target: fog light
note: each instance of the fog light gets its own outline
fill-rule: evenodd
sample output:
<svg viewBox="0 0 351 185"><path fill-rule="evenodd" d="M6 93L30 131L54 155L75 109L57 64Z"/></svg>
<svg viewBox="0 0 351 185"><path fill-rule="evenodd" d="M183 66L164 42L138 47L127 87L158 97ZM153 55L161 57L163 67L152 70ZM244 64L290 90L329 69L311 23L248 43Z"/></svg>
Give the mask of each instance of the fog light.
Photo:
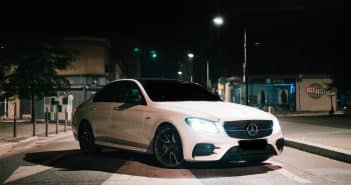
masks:
<svg viewBox="0 0 351 185"><path fill-rule="evenodd" d="M203 143L199 143L198 145L197 143L193 150L192 155L193 157L198 156L205 156L213 154L215 147L213 144Z"/></svg>
<svg viewBox="0 0 351 185"><path fill-rule="evenodd" d="M284 143L284 138L281 138L276 141L276 145L278 149L280 152L283 151L284 145L285 141Z"/></svg>

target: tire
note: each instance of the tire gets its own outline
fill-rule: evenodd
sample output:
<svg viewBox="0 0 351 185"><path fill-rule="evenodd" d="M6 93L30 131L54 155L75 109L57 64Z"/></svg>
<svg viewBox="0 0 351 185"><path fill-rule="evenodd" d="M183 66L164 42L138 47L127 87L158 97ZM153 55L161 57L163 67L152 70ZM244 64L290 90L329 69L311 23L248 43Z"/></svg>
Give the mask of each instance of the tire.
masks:
<svg viewBox="0 0 351 185"><path fill-rule="evenodd" d="M78 135L80 147L81 152L85 154L91 154L96 152L96 150L95 139L91 128L89 124L83 122L79 129L79 133Z"/></svg>
<svg viewBox="0 0 351 185"><path fill-rule="evenodd" d="M168 168L179 168L184 162L182 146L181 142L180 137L177 131L174 127L167 125L159 128L155 136L153 150L154 148L154 153L155 157L160 164L162 166Z"/></svg>

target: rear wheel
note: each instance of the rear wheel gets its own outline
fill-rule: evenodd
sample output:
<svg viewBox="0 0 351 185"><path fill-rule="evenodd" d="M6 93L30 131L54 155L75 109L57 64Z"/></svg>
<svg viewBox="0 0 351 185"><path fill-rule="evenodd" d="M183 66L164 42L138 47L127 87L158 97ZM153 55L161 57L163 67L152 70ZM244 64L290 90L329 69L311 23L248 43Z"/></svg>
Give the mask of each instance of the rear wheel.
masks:
<svg viewBox="0 0 351 185"><path fill-rule="evenodd" d="M89 124L83 122L79 129L79 133L78 135L80 147L81 152L86 154L91 153L97 152L96 151L95 139L91 128Z"/></svg>
<svg viewBox="0 0 351 185"><path fill-rule="evenodd" d="M154 153L156 158L162 166L169 168L175 168L179 167L184 163L182 146L181 142L180 137L177 131L174 127L168 125L160 128L158 130L155 137L154 144Z"/></svg>

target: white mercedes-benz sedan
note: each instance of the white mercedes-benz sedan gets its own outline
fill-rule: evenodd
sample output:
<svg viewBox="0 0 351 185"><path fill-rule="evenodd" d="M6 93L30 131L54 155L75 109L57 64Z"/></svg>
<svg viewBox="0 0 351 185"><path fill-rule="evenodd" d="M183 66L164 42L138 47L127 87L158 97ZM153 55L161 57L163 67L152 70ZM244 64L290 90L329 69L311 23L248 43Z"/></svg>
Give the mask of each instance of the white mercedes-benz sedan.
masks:
<svg viewBox="0 0 351 185"><path fill-rule="evenodd" d="M73 132L80 145L81 151L87 153L96 151L98 145L154 154L161 165L172 168L182 165L184 161L190 162L197 161L227 161L253 163L261 163L269 158L282 152L284 144L284 140L279 123L276 117L271 114L255 108L233 103L223 102L218 95L214 94L198 84L173 80L141 79L125 79L111 82L89 99L78 107L73 119Z"/></svg>

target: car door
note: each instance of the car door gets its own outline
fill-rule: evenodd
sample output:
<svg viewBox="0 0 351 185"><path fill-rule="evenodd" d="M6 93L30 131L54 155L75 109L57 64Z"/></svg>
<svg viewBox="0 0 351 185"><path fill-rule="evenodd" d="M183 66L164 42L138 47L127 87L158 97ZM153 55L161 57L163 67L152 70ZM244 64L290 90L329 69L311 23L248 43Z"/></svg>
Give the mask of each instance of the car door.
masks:
<svg viewBox="0 0 351 185"><path fill-rule="evenodd" d="M110 129L107 121L111 119L111 110L113 98L113 94L112 93L114 88L114 84L109 84L104 87L96 94L88 108L89 110L88 119L90 122L94 131L94 135L97 142L101 141L102 142L108 142Z"/></svg>
<svg viewBox="0 0 351 185"><path fill-rule="evenodd" d="M144 98L139 88L135 82L129 81L123 81L120 85L120 90L118 100L114 105L112 109L110 124L111 128L110 137L114 139L115 144L124 145L129 147L144 148L146 149L147 145L143 136L143 124L144 116L146 108L146 103Z"/></svg>

